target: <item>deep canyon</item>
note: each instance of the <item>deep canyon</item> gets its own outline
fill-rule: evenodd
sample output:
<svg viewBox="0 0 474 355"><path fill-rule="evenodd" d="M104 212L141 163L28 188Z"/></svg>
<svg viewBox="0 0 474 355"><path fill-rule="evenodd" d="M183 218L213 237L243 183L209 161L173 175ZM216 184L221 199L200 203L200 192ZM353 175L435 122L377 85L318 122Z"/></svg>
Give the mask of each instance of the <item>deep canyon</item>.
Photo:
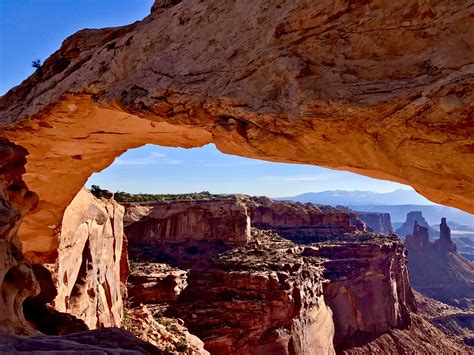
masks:
<svg viewBox="0 0 474 355"><path fill-rule="evenodd" d="M272 161L319 165L408 184L433 201L474 213L473 38L473 4L453 1L346 2L320 1L156 1L147 18L123 27L83 30L71 36L34 74L0 98L0 286L0 351L68 351L158 353L176 352L229 354L400 353L470 353L466 344L451 333L441 318L425 316L437 306L428 299L420 309L410 283L438 300L447 301L445 294L419 278L427 264L405 255L444 255L443 260L470 275L448 286L459 294L452 306L469 308L473 266L455 251L443 222L439 239L432 243L423 227L414 228L405 248L383 214L364 214L333 207L276 201L263 197L237 195L225 200L183 201L120 205L107 190L97 197L82 188L90 175L109 166L121 153L147 143L188 148L214 143L221 152ZM409 276L408 266L422 271Z"/></svg>

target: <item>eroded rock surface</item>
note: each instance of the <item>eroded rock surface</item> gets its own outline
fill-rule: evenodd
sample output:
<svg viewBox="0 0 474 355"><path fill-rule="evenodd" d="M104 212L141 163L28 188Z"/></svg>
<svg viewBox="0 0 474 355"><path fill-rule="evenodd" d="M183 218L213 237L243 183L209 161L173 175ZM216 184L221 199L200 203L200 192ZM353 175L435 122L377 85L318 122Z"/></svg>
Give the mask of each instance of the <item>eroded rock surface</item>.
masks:
<svg viewBox="0 0 474 355"><path fill-rule="evenodd" d="M274 224L273 231L252 228L252 236L246 244L211 249L204 239L193 244L194 250L184 241L168 250L165 245L140 239L135 248L130 249L134 269L129 280L130 295L134 294L134 303L142 302L151 305L167 316L181 318L190 332L202 339L208 352L219 354L285 354L293 351L299 354L334 353L334 348L345 351L362 344L366 345L382 336L400 330L400 339L373 345L377 347L389 344L395 350L397 342L408 336L416 306L408 279L405 249L397 237L359 231L351 224L353 213L326 207L285 202L275 204L271 199L240 196L233 203L245 203L250 211L252 226L254 215L258 218L256 224L265 221L265 226L270 227ZM417 352L416 341L411 340L405 347ZM445 350L451 342L446 338Z"/></svg>
<svg viewBox="0 0 474 355"><path fill-rule="evenodd" d="M126 318L123 325L124 328L130 331L139 338L154 345L164 354L176 353L190 355L209 355L209 352L204 349L204 343L197 337L189 333L187 329L182 324L182 320L178 320L170 318L163 317L161 313L157 312L154 313L145 306L138 307L126 310Z"/></svg>
<svg viewBox="0 0 474 355"><path fill-rule="evenodd" d="M410 278L413 288L424 295L448 304L465 309L474 307L474 262L467 259L457 253L456 248L450 237L449 227L447 227L445 219L441 222L441 233L440 238L431 243L428 239L428 229L415 224L412 234L407 236L405 244L408 251L408 257Z"/></svg>
<svg viewBox="0 0 474 355"><path fill-rule="evenodd" d="M416 310L415 302L409 282L405 251L403 245L395 238L391 239L387 238L378 240L371 241L321 245L318 249L308 249L306 254L318 256L329 259L325 264L325 277L330 280L329 284L325 285L324 294L326 302L333 311L336 330L335 344L340 345L355 337L367 334L377 335L382 334L396 328L405 328L411 323L410 315Z"/></svg>
<svg viewBox="0 0 474 355"><path fill-rule="evenodd" d="M406 221L395 231L400 237L405 238L407 235L411 234L414 229L415 224L421 227L426 228L430 240L434 240L435 238L439 236L439 232L438 232L430 226L423 216L421 211L412 211L407 214Z"/></svg>
<svg viewBox="0 0 474 355"><path fill-rule="evenodd" d="M304 238L305 235L311 238L315 236L328 235L335 235L354 232L359 227L352 223L356 214L342 210L338 210L329 206L324 206L307 203L275 201L267 197L254 197L242 196L243 201L248 207L250 211L252 226L262 229L270 228L287 237L291 237Z"/></svg>
<svg viewBox="0 0 474 355"><path fill-rule="evenodd" d="M61 48L45 61L41 69L0 99L1 133L30 152L25 181L41 197L38 209L26 218L20 232L26 250L50 259L58 244L50 227L59 225L64 210L91 174L104 168L126 150L148 143L186 147L199 146L214 142L222 152L273 161L322 165L409 184L433 201L474 212L473 166L465 163L474 160L473 92L473 44L472 7L469 2L447 1L350 2L316 1L245 1L241 2L185 0L181 2L165 1L143 20L127 26L97 30L82 30L65 40Z"/></svg>
<svg viewBox="0 0 474 355"><path fill-rule="evenodd" d="M23 217L30 208L36 204L37 196L29 190L21 178L24 171L25 157L27 153L24 149L11 143L0 137L0 283L1 296L0 303L0 332L23 334L30 334L34 332L33 328L25 319L23 311L23 303L26 298L35 296L40 293L40 286L35 276L31 265L21 252L21 245L17 233Z"/></svg>
<svg viewBox="0 0 474 355"><path fill-rule="evenodd" d="M365 212L361 212L357 211L356 216L366 224L366 227L375 233L391 234L393 230L391 222L391 218L389 213Z"/></svg>
<svg viewBox="0 0 474 355"><path fill-rule="evenodd" d="M169 244L193 241L221 242L227 244L246 244L250 237L250 217L246 205L235 200L203 200L197 201L163 202L126 205L125 223L127 227L127 235L130 243L154 243Z"/></svg>
<svg viewBox="0 0 474 355"><path fill-rule="evenodd" d="M62 222L59 240L58 256L55 273L58 292L53 302L54 308L62 312L67 312L74 315L83 320L92 329L100 327L120 326L123 315L123 303L121 295L121 285L123 281L121 277L121 262L123 242L123 222L124 208L112 199L96 198L87 189L82 189L67 208Z"/></svg>

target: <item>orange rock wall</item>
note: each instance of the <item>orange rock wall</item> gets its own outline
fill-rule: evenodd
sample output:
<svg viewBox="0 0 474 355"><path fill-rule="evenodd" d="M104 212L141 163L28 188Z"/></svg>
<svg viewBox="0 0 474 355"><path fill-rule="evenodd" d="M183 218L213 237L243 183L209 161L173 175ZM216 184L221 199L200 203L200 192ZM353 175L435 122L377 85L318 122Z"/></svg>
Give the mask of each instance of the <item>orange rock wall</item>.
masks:
<svg viewBox="0 0 474 355"><path fill-rule="evenodd" d="M121 262L123 242L123 222L124 208L113 200L97 199L87 189L82 189L67 208L63 218L59 240L56 279L58 294L53 303L56 310L72 314L81 319L92 329L103 327L120 326L123 315L123 301L121 295Z"/></svg>
<svg viewBox="0 0 474 355"><path fill-rule="evenodd" d="M128 149L151 143L169 146L194 147L213 142L222 152L273 161L319 165L408 184L435 202L474 212L473 166L467 163L474 160L473 92L473 44L472 8L468 2L449 1L345 2L305 0L268 2L263 0L238 2L185 0L174 6L154 12L142 21L123 27L81 31L65 40L61 48L43 63L41 76L36 73L0 98L0 133L30 151L25 181L40 197L39 207L25 218L19 234L27 252L44 260L53 260L58 244L54 234L66 207L92 173L107 167L114 159Z"/></svg>

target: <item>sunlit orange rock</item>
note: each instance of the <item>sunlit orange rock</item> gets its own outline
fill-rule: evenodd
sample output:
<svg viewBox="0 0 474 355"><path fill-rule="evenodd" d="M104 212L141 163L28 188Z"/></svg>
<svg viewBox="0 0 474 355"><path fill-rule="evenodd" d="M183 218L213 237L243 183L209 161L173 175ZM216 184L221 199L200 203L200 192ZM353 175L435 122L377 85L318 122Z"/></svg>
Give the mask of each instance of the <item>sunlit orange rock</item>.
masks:
<svg viewBox="0 0 474 355"><path fill-rule="evenodd" d="M142 21L122 27L80 31L65 40L61 48L45 61L41 69L0 99L1 134L29 150L26 182L40 197L39 207L25 219L19 233L26 251L51 261L58 244L53 232L59 225L64 210L91 174L110 165L114 158L128 149L150 143L168 146L195 147L214 142L222 152L273 161L319 165L409 184L433 201L474 212L473 162L474 158L473 92L473 58L472 8L468 2L446 1L349 2L317 1L268 2L258 1L238 3L214 0L201 2L187 0L182 2L168 1L155 5L155 11Z"/></svg>

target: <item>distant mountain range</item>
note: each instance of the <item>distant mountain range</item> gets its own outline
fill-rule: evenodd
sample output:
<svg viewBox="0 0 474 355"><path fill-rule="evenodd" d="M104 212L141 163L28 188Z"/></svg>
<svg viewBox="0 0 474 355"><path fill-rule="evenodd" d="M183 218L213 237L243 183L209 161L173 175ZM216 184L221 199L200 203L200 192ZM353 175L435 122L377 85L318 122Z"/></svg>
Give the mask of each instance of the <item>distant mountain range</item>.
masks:
<svg viewBox="0 0 474 355"><path fill-rule="evenodd" d="M374 204L379 205L406 205L410 204L421 205L430 205L434 204L413 190L407 190L399 189L394 191L386 193L379 193L371 191L354 191L340 190L317 192L311 192L289 197L278 198L278 200L291 200L295 201L334 205L370 205Z"/></svg>
<svg viewBox="0 0 474 355"><path fill-rule="evenodd" d="M413 190L404 190L400 189L387 193L380 193L369 191L348 191L342 190L305 193L300 195L280 198L276 198L276 200L287 200L303 202L304 203L309 202L317 204L336 205L346 206L357 211L390 213L392 222L404 222L408 212L415 211L421 211L429 224L439 224L442 217L446 217L448 221L454 222L471 226L474 226L474 215L465 212L454 208L433 204Z"/></svg>

